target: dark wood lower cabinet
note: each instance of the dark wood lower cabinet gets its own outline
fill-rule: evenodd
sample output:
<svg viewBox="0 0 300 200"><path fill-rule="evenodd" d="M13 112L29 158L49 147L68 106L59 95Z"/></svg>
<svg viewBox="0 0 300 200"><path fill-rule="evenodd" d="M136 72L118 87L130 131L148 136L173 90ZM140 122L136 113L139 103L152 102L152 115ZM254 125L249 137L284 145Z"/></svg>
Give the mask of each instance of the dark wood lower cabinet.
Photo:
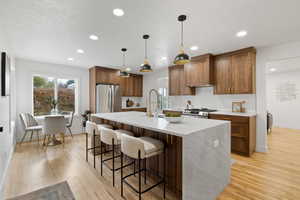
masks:
<svg viewBox="0 0 300 200"><path fill-rule="evenodd" d="M251 117L223 115L215 114L210 114L209 117L211 119L224 120L231 121L231 152L247 156L251 156L251 154L255 151L256 143L256 118L255 116Z"/></svg>
<svg viewBox="0 0 300 200"><path fill-rule="evenodd" d="M182 200L182 139L181 137L164 134L145 129L118 123L111 121L92 117L92 121L99 123L110 124L116 129L124 129L133 132L136 137L147 136L163 141L166 146L166 170L167 168L166 174L167 190L173 194L173 200ZM162 178L163 174L163 154L153 157L147 159L147 168L151 170L154 175L148 174L148 177L154 181L158 181L156 176L154 174L159 174Z"/></svg>
<svg viewBox="0 0 300 200"><path fill-rule="evenodd" d="M144 107L138 108L133 108L127 107L129 108L122 108L122 112L135 111L142 112L146 112L147 110L148 109Z"/></svg>

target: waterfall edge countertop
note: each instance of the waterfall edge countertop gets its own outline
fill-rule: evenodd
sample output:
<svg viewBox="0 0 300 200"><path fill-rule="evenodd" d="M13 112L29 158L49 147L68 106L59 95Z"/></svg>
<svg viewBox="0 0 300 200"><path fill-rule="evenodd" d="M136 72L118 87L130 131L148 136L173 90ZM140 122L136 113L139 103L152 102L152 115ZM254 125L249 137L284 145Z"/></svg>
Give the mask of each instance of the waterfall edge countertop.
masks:
<svg viewBox="0 0 300 200"><path fill-rule="evenodd" d="M167 122L164 118L153 118L147 117L145 113L132 111L134 112L123 112L105 113L101 113L93 114L92 116L104 119L121 123L151 130L177 136L183 137L197 132L224 124L229 123L228 121L215 120L207 119L203 119L195 118L187 116L183 116L182 122L178 123L171 123Z"/></svg>
<svg viewBox="0 0 300 200"><path fill-rule="evenodd" d="M231 165L230 150L231 133L230 128L230 122L226 121L185 117L181 123L170 123L162 118L148 118L145 113L137 112L120 112L115 113L100 113L92 115L93 117L107 120L150 130L155 132L158 134L166 134L182 137L182 146L175 145L177 149L179 147L183 149L175 152L182 152L178 155L178 159L182 157L182 171L180 172L182 177L182 184L178 184L182 186L182 200L215 200L218 196L230 182L230 169Z"/></svg>

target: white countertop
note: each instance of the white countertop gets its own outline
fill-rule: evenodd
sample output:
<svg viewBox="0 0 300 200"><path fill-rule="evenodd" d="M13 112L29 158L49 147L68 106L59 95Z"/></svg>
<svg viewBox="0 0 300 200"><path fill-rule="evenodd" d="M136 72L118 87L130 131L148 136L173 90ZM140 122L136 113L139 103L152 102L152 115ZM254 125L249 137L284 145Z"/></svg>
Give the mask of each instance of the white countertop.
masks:
<svg viewBox="0 0 300 200"><path fill-rule="evenodd" d="M246 112L244 113L234 112L226 110L221 110L215 109L219 111L214 112L211 112L211 114L229 115L234 116L239 116L252 117L257 115L257 113L255 112ZM168 109L163 109L165 110L174 111L183 112L184 110L184 108L166 108Z"/></svg>
<svg viewBox="0 0 300 200"><path fill-rule="evenodd" d="M258 115L254 112L249 112L241 113L237 112L225 111L219 110L221 111L212 112L209 114L217 114L224 115L239 116L252 117Z"/></svg>
<svg viewBox="0 0 300 200"><path fill-rule="evenodd" d="M116 112L114 113L99 113L91 115L97 117L104 119L121 123L151 130L164 133L178 136L182 137L188 135L207 129L215 127L223 124L230 123L226 121L218 120L203 119L184 116L182 123L168 123L165 119L161 118L153 118L147 117L145 113L139 112Z"/></svg>
<svg viewBox="0 0 300 200"><path fill-rule="evenodd" d="M134 109L143 108L147 108L144 106L137 106L139 107L135 106L131 106L133 107L122 107L122 109Z"/></svg>

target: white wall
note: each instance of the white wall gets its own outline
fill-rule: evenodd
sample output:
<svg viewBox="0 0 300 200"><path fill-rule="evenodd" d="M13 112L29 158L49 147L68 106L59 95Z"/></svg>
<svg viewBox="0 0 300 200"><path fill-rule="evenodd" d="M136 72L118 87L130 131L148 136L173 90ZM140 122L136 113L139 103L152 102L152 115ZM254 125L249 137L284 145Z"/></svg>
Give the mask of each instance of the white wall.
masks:
<svg viewBox="0 0 300 200"><path fill-rule="evenodd" d="M15 128L14 124L15 116L15 106L14 102L15 98L14 81L15 80L14 73L14 60L12 56L12 63L11 68L12 66L11 79L11 92L10 96L4 97L0 96L0 125L4 126L4 130L0 135L0 199L3 199L3 190L4 182L7 172L6 174L11 159L14 148L14 138ZM9 53L9 50L7 42L5 41L3 36L0 33L0 52L5 51Z"/></svg>
<svg viewBox="0 0 300 200"><path fill-rule="evenodd" d="M273 114L274 124L272 124L276 127L298 129L300 130L300 125L299 121L300 115L300 69L299 70L286 72L268 74L266 79L267 103L267 110ZM291 90L289 94L285 93L289 91L285 87L287 83L295 86L295 90ZM296 92L294 97L293 92ZM300 67L300 61L298 66ZM287 67L286 65L281 67Z"/></svg>
<svg viewBox="0 0 300 200"><path fill-rule="evenodd" d="M226 110L231 111L233 101L237 101L246 100L246 109L251 112L255 111L256 107L256 99L255 95L213 95L213 87L205 87L203 88L196 88L196 96L169 96L169 108L183 109L185 108L187 100L191 100L193 105L198 108L205 107L212 108L220 110ZM163 87L168 88L168 69L161 69L163 70L156 71L150 74L144 76L144 97L146 97L150 89L154 88L157 89Z"/></svg>
<svg viewBox="0 0 300 200"><path fill-rule="evenodd" d="M59 65L55 64L38 62L21 59L16 59L16 78L17 82L16 86L17 94L17 114L22 113L32 113L33 108L32 99L32 93L33 89L32 82L32 77L37 74L50 76L54 77L65 78L73 78L78 80L78 96L79 94L78 103L78 114L82 113L89 108L89 76L88 69L70 66ZM77 114L74 119L72 130L73 133L82 133L81 122L81 116ZM23 133L22 127L18 116L18 121L17 125L18 129L17 134L17 138L19 141Z"/></svg>
<svg viewBox="0 0 300 200"><path fill-rule="evenodd" d="M293 58L300 56L300 42L292 42L294 43L289 43L273 46L263 48L259 48L257 51L256 74L257 92L256 91L257 99L257 114L258 112L257 121L257 145L256 150L262 152L267 151L267 145L266 122L266 113L267 109L266 92L266 76L265 71L267 63L272 62L278 60Z"/></svg>

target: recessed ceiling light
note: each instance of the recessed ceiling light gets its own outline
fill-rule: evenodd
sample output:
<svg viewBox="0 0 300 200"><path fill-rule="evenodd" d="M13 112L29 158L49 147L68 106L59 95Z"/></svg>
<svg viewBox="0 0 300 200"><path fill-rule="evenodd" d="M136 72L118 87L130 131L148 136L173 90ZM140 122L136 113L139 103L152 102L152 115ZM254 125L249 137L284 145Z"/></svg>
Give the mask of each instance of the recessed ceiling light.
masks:
<svg viewBox="0 0 300 200"><path fill-rule="evenodd" d="M90 35L89 38L92 40L98 40L98 36L94 35Z"/></svg>
<svg viewBox="0 0 300 200"><path fill-rule="evenodd" d="M237 38L238 37L245 37L247 35L247 31L243 30L236 33Z"/></svg>
<svg viewBox="0 0 300 200"><path fill-rule="evenodd" d="M77 49L77 53L82 54L84 53L84 50L80 49Z"/></svg>
<svg viewBox="0 0 300 200"><path fill-rule="evenodd" d="M113 14L116 16L120 16L119 17L124 15L124 11L122 10L123 9L117 8L113 10Z"/></svg>
<svg viewBox="0 0 300 200"><path fill-rule="evenodd" d="M193 46L189 48L194 51L199 49L199 47L197 46Z"/></svg>
<svg viewBox="0 0 300 200"><path fill-rule="evenodd" d="M167 57L161 57L161 60L167 60Z"/></svg>
<svg viewBox="0 0 300 200"><path fill-rule="evenodd" d="M130 69L129 67L125 69L127 72L131 71L131 67Z"/></svg>
<svg viewBox="0 0 300 200"><path fill-rule="evenodd" d="M71 58L71 57L66 60L71 61L75 60L73 59L75 58Z"/></svg>
<svg viewBox="0 0 300 200"><path fill-rule="evenodd" d="M277 69L275 68L270 68L270 71L273 72L277 71Z"/></svg>

